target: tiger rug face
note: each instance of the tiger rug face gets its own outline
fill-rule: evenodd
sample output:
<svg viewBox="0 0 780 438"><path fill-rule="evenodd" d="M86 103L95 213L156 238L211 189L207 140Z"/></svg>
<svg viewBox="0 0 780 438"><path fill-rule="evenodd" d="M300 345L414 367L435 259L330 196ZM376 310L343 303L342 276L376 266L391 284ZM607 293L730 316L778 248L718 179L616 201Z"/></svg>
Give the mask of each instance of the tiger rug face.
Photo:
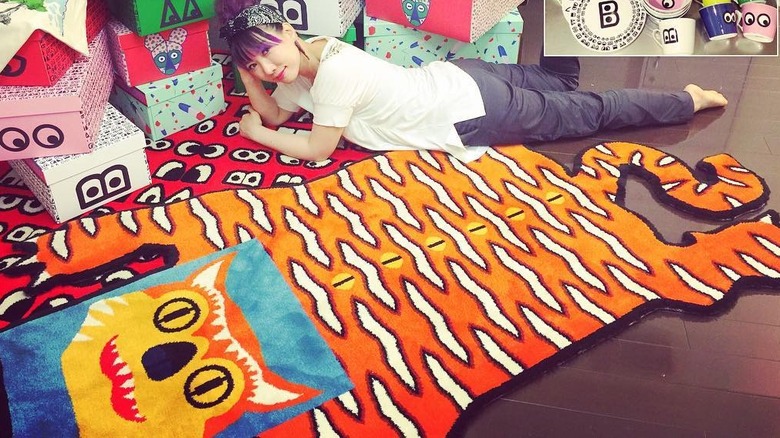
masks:
<svg viewBox="0 0 780 438"><path fill-rule="evenodd" d="M254 238L262 243L356 386L353 390L267 432L271 436L315 436L330 433L340 436L441 436L450 432L463 412L481 396L544 361L551 362L577 350L577 344L609 325L660 308L700 310L724 300L737 286L777 287L780 274L780 230L777 213L769 212L753 220L728 224L712 232L687 234L681 244L664 243L649 223L622 206L626 175L637 175L655 188L658 201L695 215L726 220L762 207L769 193L761 179L724 153L700 161L695 171L663 151L631 143L602 144L581 153L573 170L522 146L497 148L467 166L445 155L425 152L393 152L351 165L330 176L292 187L215 193L168 205L73 221L57 232L39 237L27 252L5 257L3 275L30 279L28 285L6 294L6 308L44 301L64 285L98 289L112 278L124 278L145 262L168 267ZM110 262L103 260L105 252L118 255Z"/></svg>
<svg viewBox="0 0 780 438"><path fill-rule="evenodd" d="M222 259L197 272L188 282L159 286L95 302L89 308L81 328L62 355L62 368L66 385L71 397L80 434L87 436L212 436L220 430L213 423L228 424L245 411L268 412L306 401L316 394L315 390L283 380L265 367L259 343L241 311L224 291L224 279L229 260Z"/></svg>

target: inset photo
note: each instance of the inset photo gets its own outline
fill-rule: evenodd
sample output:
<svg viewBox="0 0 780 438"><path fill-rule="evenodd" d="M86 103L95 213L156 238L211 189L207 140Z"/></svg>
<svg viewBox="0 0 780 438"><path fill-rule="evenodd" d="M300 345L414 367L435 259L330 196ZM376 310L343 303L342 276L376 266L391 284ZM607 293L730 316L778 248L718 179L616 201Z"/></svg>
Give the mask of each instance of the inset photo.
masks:
<svg viewBox="0 0 780 438"><path fill-rule="evenodd" d="M777 0L545 0L544 37L544 54L551 56L778 56L778 17Z"/></svg>

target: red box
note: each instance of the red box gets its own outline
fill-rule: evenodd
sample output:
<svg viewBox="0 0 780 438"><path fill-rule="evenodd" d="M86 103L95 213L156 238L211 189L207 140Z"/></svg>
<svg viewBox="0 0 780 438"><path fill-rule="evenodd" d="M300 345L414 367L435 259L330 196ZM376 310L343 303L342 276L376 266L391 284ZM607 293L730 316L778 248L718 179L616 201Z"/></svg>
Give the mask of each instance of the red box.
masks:
<svg viewBox="0 0 780 438"><path fill-rule="evenodd" d="M50 86L55 84L71 66L77 58L79 53L54 37L40 30L36 30L28 39L4 69L0 73L0 85L41 86ZM104 27L109 18L109 12L104 0L88 0L86 29L88 42L91 42Z"/></svg>
<svg viewBox="0 0 780 438"><path fill-rule="evenodd" d="M365 11L366 15L410 27L424 32L436 34L456 39L465 42L474 42L487 32L512 10L516 10L523 0L407 0L403 1L373 0L366 0Z"/></svg>
<svg viewBox="0 0 780 438"><path fill-rule="evenodd" d="M193 23L180 27L141 37L116 19L111 19L107 26L115 74L124 80L128 87L132 87L206 68L211 65L211 55L208 37L209 22L206 20Z"/></svg>

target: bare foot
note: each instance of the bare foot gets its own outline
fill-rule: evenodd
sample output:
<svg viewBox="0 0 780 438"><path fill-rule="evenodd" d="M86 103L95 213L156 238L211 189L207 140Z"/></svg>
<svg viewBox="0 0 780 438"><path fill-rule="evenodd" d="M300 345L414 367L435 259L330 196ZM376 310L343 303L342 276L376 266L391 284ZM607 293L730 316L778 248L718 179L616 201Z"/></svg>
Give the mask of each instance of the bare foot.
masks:
<svg viewBox="0 0 780 438"><path fill-rule="evenodd" d="M728 102L726 98L720 93L714 90L705 90L694 84L689 84L683 89L690 94L694 103L694 112L709 108L720 107L726 106Z"/></svg>

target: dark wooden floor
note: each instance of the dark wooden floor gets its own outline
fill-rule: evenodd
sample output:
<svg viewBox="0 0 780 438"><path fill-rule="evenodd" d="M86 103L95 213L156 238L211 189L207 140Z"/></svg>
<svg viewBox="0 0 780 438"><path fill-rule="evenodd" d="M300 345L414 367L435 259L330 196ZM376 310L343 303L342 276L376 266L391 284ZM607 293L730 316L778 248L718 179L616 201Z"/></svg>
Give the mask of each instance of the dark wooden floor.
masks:
<svg viewBox="0 0 780 438"><path fill-rule="evenodd" d="M547 373L505 394L475 414L465 433L470 437L780 437L780 294L755 291L740 295L734 306L718 316L709 318L659 311ZM542 145L541 151L565 164L571 164L576 152L605 140L633 141L662 148L691 165L703 157L727 151L764 178L776 194L766 208L780 210L780 62L778 58L624 58L582 57L581 89L588 90L634 87L678 90L690 81L722 91L730 101L728 108L699 114L692 123L682 126L611 132L597 137ZM683 231L714 229L720 224L689 220L657 205L642 184L637 182L628 185L628 207L651 219L667 240L678 241ZM522 55L523 62L537 61L543 34L543 0L530 0L519 8L525 20Z"/></svg>

